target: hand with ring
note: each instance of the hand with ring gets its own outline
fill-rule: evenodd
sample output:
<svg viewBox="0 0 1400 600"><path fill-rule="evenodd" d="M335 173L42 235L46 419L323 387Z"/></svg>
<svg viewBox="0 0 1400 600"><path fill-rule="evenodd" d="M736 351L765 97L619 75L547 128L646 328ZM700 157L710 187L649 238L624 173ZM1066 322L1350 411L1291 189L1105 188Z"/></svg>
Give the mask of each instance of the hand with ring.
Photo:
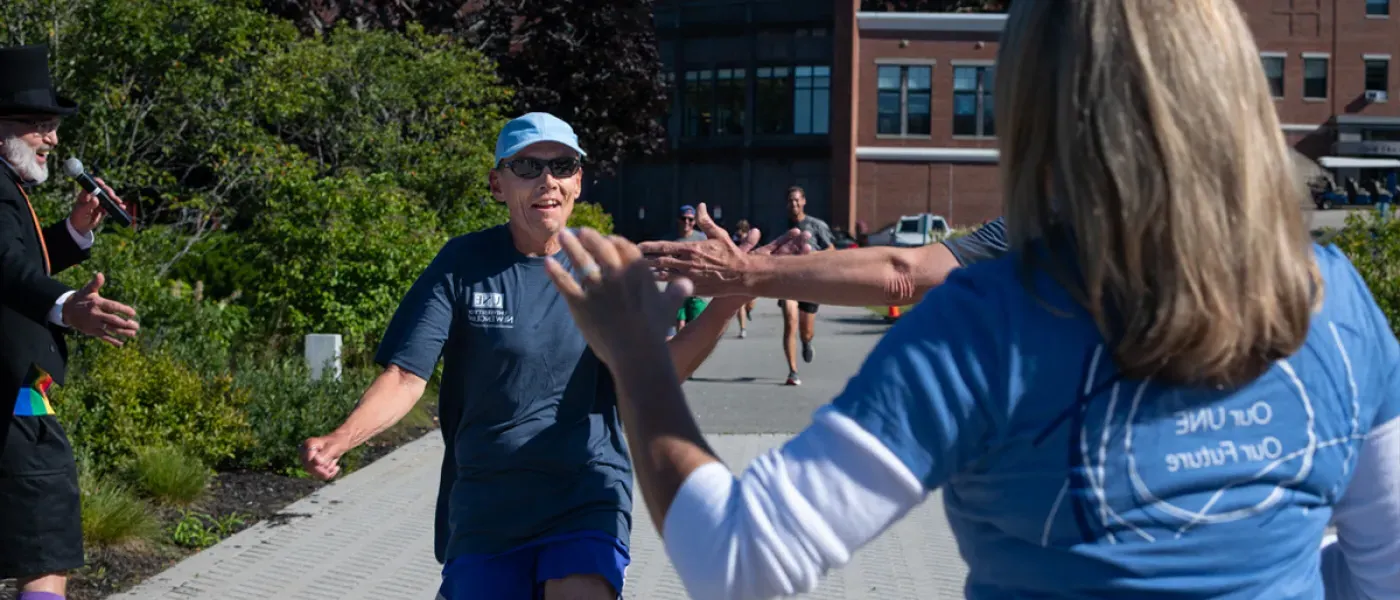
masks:
<svg viewBox="0 0 1400 600"><path fill-rule="evenodd" d="M546 267L556 286L567 301L576 323L598 357L612 368L627 362L627 357L645 353L665 352L665 337L679 307L693 289L688 280L673 280L664 292L658 289L653 275L637 246L618 236L605 237L592 229L583 229L576 237L566 230L560 234L563 247L573 265L584 265L578 269L583 285L564 267L552 259L547 260Z"/></svg>
<svg viewBox="0 0 1400 600"><path fill-rule="evenodd" d="M600 280L601 268L595 263L587 263L579 267L579 274L582 282L590 285L596 283Z"/></svg>

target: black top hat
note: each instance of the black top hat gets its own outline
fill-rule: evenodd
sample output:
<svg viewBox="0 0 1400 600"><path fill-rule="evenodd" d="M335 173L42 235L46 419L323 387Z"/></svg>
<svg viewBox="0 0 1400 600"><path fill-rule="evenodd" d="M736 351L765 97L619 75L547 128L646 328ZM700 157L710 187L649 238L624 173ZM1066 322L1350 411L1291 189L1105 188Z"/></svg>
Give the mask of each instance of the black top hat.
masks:
<svg viewBox="0 0 1400 600"><path fill-rule="evenodd" d="M72 100L59 96L53 87L48 65L48 48L45 44L0 48L0 115L31 114L65 116L78 112L77 104Z"/></svg>

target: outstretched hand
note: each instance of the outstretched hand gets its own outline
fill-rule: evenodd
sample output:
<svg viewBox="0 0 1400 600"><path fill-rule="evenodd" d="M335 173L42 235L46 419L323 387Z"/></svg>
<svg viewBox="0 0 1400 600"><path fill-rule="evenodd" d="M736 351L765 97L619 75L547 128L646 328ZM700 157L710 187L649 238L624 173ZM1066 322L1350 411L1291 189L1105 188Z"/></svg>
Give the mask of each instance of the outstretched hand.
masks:
<svg viewBox="0 0 1400 600"><path fill-rule="evenodd" d="M96 337L113 346L123 346L123 338L132 338L139 332L139 324L130 318L135 317L135 311L131 307L102 297L99 293L105 282L105 276L98 272L90 282L67 299L62 305L61 314L64 321L71 328L89 336Z"/></svg>
<svg viewBox="0 0 1400 600"><path fill-rule="evenodd" d="M717 225L710 216L705 203L700 203L697 212L697 227L707 236L707 240L695 242L644 242L639 247L660 280L669 281L684 278L692 283L695 295L708 296L745 295L742 276L751 268L749 255L795 255L810 252L810 235L794 228L763 247L753 248L762 235L756 227L738 244L732 241L727 231Z"/></svg>
<svg viewBox="0 0 1400 600"><path fill-rule="evenodd" d="M551 258L546 261L547 272L568 303L575 321L593 350L604 363L615 369L626 362L627 353L664 351L665 337L682 302L693 293L691 284L683 279L673 281L664 292L659 290L650 269L637 246L618 236L605 237L592 229L583 228L577 238L565 229L560 235L562 244L579 277Z"/></svg>

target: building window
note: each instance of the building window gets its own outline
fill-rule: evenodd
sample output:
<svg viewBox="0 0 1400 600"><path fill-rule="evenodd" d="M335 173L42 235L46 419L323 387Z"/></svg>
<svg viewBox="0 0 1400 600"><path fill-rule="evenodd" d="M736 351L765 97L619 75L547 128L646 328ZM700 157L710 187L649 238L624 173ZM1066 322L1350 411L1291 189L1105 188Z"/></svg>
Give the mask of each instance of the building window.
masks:
<svg viewBox="0 0 1400 600"><path fill-rule="evenodd" d="M931 131L931 66L912 66L882 65L877 68L878 87L877 108L878 112L877 133L883 135L929 135Z"/></svg>
<svg viewBox="0 0 1400 600"><path fill-rule="evenodd" d="M707 137L713 133L713 118L712 109L714 73L712 70L686 71L684 85L684 136L689 137Z"/></svg>
<svg viewBox="0 0 1400 600"><path fill-rule="evenodd" d="M757 78L755 96L755 133L760 135L787 134L792 132L793 108L791 81L790 77L791 71L788 67L761 67L756 70Z"/></svg>
<svg viewBox="0 0 1400 600"><path fill-rule="evenodd" d="M1367 16L1388 16L1390 13L1390 0L1366 0L1365 6Z"/></svg>
<svg viewBox="0 0 1400 600"><path fill-rule="evenodd" d="M1261 57L1263 69L1267 79L1271 93L1274 98L1282 98L1284 95L1284 57L1277 55L1268 55Z"/></svg>
<svg viewBox="0 0 1400 600"><path fill-rule="evenodd" d="M1364 60L1365 70L1365 90L1369 92L1381 92L1383 93L1388 91L1388 81L1389 59L1371 59L1369 58Z"/></svg>
<svg viewBox="0 0 1400 600"><path fill-rule="evenodd" d="M830 66L800 66L795 68L793 109L794 121L794 132L798 134L827 134L829 130Z"/></svg>
<svg viewBox="0 0 1400 600"><path fill-rule="evenodd" d="M1303 94L1306 99L1325 99L1328 95L1328 79L1329 59L1325 57L1307 57L1303 58L1304 72Z"/></svg>
<svg viewBox="0 0 1400 600"><path fill-rule="evenodd" d="M743 135L744 129L746 98L746 69L719 69L717 73L715 94L716 106L716 135Z"/></svg>
<svg viewBox="0 0 1400 600"><path fill-rule="evenodd" d="M994 116L994 93L995 66L956 66L954 70L953 121L953 135L960 136L995 137Z"/></svg>

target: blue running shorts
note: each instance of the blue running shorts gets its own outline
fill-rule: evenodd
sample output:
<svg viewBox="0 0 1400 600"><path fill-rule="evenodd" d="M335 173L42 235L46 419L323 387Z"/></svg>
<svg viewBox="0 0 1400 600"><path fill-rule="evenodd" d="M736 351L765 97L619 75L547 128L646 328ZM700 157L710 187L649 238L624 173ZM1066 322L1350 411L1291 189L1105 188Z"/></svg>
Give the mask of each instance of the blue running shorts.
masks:
<svg viewBox="0 0 1400 600"><path fill-rule="evenodd" d="M626 571L630 558L628 548L616 537L597 531L580 531L542 539L496 554L476 554L454 557L444 566L442 583L439 592L438 600L539 600L543 598L544 584L547 580L564 578L573 575L595 574L604 577L613 587L620 599Z"/></svg>

